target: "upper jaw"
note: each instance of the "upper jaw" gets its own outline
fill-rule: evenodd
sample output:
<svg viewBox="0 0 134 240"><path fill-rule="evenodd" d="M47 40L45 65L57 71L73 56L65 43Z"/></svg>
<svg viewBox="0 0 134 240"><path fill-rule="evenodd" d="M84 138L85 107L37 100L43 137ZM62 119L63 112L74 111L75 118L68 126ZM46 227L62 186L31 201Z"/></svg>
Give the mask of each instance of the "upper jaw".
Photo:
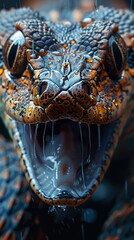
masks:
<svg viewBox="0 0 134 240"><path fill-rule="evenodd" d="M53 82L49 80L43 80L43 86L41 81L37 81L31 90L28 85L30 80L24 77L18 80L12 79L6 70L4 74L2 86L3 86L2 93L2 100L6 110L9 115L13 118L21 122L34 123L51 121L55 121L59 119L67 118L72 120L77 121L94 124L103 124L111 122L118 118L124 110L131 96L133 85L133 80L130 75L127 69L122 73L121 79L117 81L114 81L109 78L108 75L104 76L104 72L100 77L100 81L96 84L94 80L81 80L70 87L66 90L63 90L57 85ZM15 81L18 81L18 85L15 85ZM8 86L8 92L6 91Z"/></svg>

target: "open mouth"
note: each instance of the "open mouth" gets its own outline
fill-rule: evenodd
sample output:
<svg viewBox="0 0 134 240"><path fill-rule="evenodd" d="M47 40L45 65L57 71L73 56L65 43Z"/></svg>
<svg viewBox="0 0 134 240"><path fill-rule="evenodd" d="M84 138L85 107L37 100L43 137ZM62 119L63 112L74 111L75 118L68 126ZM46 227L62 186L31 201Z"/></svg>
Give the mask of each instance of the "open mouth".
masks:
<svg viewBox="0 0 134 240"><path fill-rule="evenodd" d="M22 125L22 123L16 123L21 133L22 144L27 157L25 164L30 180L33 189L43 200L49 204L62 205L77 205L83 202L98 184L105 172L108 166L110 161L108 157L110 156L109 150L114 143L113 138L115 130L119 124L117 119L114 123L102 125L94 125L75 122L68 120L60 120L53 122L42 123L36 124L28 124Z"/></svg>

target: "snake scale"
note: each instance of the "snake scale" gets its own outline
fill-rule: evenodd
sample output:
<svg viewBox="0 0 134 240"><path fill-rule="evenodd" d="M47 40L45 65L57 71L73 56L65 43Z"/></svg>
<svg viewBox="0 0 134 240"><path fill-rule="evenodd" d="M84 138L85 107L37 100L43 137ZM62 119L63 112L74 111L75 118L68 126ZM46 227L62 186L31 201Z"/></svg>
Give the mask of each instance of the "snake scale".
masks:
<svg viewBox="0 0 134 240"><path fill-rule="evenodd" d="M133 109L134 73L134 16L132 11L111 9L101 7L86 15L80 22L72 22L68 20L62 20L55 23L29 8L13 9L9 11L0 11L0 75L1 117L14 143L24 173L33 191L41 201L50 205L67 206L72 207L80 205L90 197L97 187L106 173L120 136L127 122L132 115ZM17 239L15 233L20 224L25 218L25 214L30 206L31 196L28 185L21 171L12 145L6 148L1 135L0 147L1 151L1 161L0 165L2 190L0 194L2 205L2 213L0 221L1 239ZM112 237L102 236L102 239L121 239L117 233ZM116 222L119 216L115 214L109 221L109 226L111 221ZM12 225L11 227L7 221L9 215ZM132 197L128 202L133 206ZM128 213L134 212L132 207ZM11 191L7 189L11 184ZM121 214L125 215L125 211ZM28 236L28 232L24 239Z"/></svg>

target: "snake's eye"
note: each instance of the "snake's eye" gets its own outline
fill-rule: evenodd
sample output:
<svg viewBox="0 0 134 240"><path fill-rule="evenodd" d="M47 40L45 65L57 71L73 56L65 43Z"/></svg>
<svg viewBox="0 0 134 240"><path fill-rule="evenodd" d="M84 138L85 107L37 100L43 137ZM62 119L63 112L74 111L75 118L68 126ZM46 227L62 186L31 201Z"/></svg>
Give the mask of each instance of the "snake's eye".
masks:
<svg viewBox="0 0 134 240"><path fill-rule="evenodd" d="M25 70L27 65L26 51L25 48L25 40L23 35L21 31L17 31L17 32L10 36L5 43L3 50L4 61L7 68L11 73L17 77L20 77Z"/></svg>
<svg viewBox="0 0 134 240"><path fill-rule="evenodd" d="M118 33L116 33L110 37L108 44L108 50L105 61L105 69L106 71L112 79L118 79L120 76L127 62L127 49L126 45L124 41Z"/></svg>

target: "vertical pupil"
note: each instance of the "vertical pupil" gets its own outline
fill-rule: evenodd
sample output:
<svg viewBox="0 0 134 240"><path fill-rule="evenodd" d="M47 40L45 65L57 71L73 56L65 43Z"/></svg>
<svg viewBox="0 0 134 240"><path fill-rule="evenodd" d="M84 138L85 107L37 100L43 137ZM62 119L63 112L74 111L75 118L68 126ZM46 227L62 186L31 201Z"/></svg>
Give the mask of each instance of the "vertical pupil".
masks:
<svg viewBox="0 0 134 240"><path fill-rule="evenodd" d="M8 57L8 64L10 68L12 68L15 58L18 47L18 45L17 41L13 43L10 49Z"/></svg>
<svg viewBox="0 0 134 240"><path fill-rule="evenodd" d="M119 48L116 42L114 41L113 40L112 46L114 57L117 69L119 70L117 71L120 71L122 67L122 61L123 63L122 58L122 56Z"/></svg>

